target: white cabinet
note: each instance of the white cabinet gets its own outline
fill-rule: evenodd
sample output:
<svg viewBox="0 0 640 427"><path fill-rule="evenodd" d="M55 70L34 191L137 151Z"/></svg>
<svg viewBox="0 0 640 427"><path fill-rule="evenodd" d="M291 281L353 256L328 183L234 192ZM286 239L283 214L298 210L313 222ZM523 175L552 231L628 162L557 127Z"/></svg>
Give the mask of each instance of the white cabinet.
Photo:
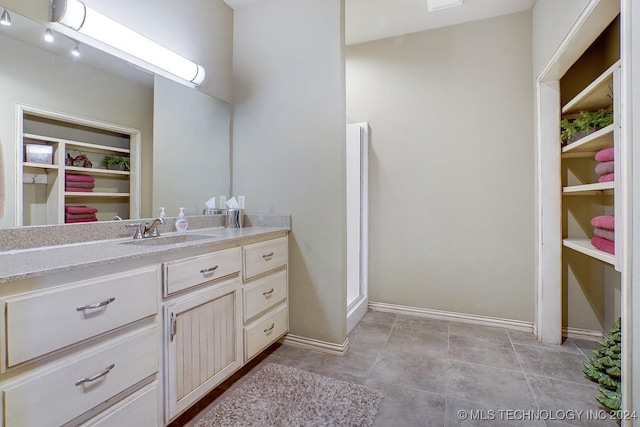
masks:
<svg viewBox="0 0 640 427"><path fill-rule="evenodd" d="M288 317L288 247L287 236L262 242L247 245L243 247L243 276L245 280L243 284L244 340L244 361L247 362L287 333L289 328Z"/></svg>
<svg viewBox="0 0 640 427"><path fill-rule="evenodd" d="M156 265L124 271L120 273L92 277L88 270L86 280L77 280L82 274L68 276L64 274L55 275L42 280L25 280L0 289L0 338L2 360L0 379L0 426L59 426L67 423L76 424L84 422L123 400L146 385L157 380L160 356L158 337L158 295L160 287L160 268ZM151 406L138 409L151 414L150 423L158 425L158 399Z"/></svg>
<svg viewBox="0 0 640 427"><path fill-rule="evenodd" d="M81 427L123 427L127 426L144 427L157 427L158 423L158 413L159 391L158 383L154 382L125 399L83 425Z"/></svg>
<svg viewBox="0 0 640 427"><path fill-rule="evenodd" d="M6 353L6 363L2 363L0 371L81 341L155 314L157 313L157 298L158 274L157 267L150 267L49 288L45 290L1 297L0 304L5 313L4 319L6 334L0 348L7 349L1 353L3 358Z"/></svg>
<svg viewBox="0 0 640 427"><path fill-rule="evenodd" d="M196 290L185 292L182 296L165 302L164 307L165 331L166 388L165 395L166 422L170 421L189 407L242 366L242 325L240 291L240 248L227 250L181 260L165 263L165 288L170 290L183 289L199 285ZM218 272L224 277L219 279L214 275ZM209 271L213 266L218 267Z"/></svg>
<svg viewBox="0 0 640 427"><path fill-rule="evenodd" d="M5 427L21 426L28 427L59 426L83 414L108 399L124 391L156 373L158 369L157 327L150 327L140 332L109 341L62 363L44 366L1 387Z"/></svg>
<svg viewBox="0 0 640 427"><path fill-rule="evenodd" d="M167 262L163 264L164 294L165 392L165 423L169 423L243 365L288 332L288 278L287 274L288 252L287 236L285 232L283 237L258 241L245 245Z"/></svg>

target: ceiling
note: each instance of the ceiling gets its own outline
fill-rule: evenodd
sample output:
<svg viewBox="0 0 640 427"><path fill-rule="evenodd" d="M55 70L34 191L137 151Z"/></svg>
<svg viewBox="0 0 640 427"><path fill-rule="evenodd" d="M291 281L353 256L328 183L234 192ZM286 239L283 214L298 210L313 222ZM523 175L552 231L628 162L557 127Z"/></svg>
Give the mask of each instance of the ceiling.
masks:
<svg viewBox="0 0 640 427"><path fill-rule="evenodd" d="M349 45L452 25L482 19L524 11L532 8L536 0L465 0L462 6L430 12L427 11L426 0L345 0L346 17L345 32L345 43ZM233 8L245 7L253 3L270 0L223 0Z"/></svg>

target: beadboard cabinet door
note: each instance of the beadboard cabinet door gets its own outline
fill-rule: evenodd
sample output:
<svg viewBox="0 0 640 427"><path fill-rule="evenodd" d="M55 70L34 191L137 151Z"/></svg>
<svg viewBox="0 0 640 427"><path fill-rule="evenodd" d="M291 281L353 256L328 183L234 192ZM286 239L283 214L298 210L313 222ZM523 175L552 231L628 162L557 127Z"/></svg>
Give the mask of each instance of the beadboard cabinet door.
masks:
<svg viewBox="0 0 640 427"><path fill-rule="evenodd" d="M242 365L242 319L240 294L241 280L237 277L217 283L201 291L192 293L185 297L171 302L165 305L165 316L167 336L167 399L166 408L168 421L173 419L221 382Z"/></svg>

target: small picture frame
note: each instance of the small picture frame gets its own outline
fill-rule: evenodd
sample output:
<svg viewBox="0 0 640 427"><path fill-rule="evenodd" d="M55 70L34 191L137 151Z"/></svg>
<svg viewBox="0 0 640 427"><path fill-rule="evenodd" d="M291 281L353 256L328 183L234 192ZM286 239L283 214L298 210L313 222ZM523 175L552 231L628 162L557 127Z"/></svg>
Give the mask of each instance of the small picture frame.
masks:
<svg viewBox="0 0 640 427"><path fill-rule="evenodd" d="M25 156L27 162L35 163L48 164L53 164L53 146L48 145L34 144L25 144Z"/></svg>

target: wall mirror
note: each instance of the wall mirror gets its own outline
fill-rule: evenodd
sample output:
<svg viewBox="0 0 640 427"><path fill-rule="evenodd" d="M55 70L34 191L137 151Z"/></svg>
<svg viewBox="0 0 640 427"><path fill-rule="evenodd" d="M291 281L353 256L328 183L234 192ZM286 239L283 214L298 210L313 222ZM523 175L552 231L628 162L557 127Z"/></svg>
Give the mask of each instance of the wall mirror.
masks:
<svg viewBox="0 0 640 427"><path fill-rule="evenodd" d="M24 160L19 149L17 112L20 104L140 130L142 136L139 153L140 197L140 217L157 216L159 206L166 206L168 216L175 216L181 205L191 214L201 213L205 202L212 196L228 195L230 187L230 143L229 139L230 105L191 88L163 78L158 78L119 59L86 45L78 45L82 56L75 58L69 54L76 45L76 41L53 31L54 40L51 44L44 40L46 27L9 10L13 24L8 27L0 26L0 52L3 58L0 71L0 150L0 227L11 227L30 223L23 220L19 206L23 179L17 166ZM181 177L189 177L188 181L180 182Z"/></svg>

